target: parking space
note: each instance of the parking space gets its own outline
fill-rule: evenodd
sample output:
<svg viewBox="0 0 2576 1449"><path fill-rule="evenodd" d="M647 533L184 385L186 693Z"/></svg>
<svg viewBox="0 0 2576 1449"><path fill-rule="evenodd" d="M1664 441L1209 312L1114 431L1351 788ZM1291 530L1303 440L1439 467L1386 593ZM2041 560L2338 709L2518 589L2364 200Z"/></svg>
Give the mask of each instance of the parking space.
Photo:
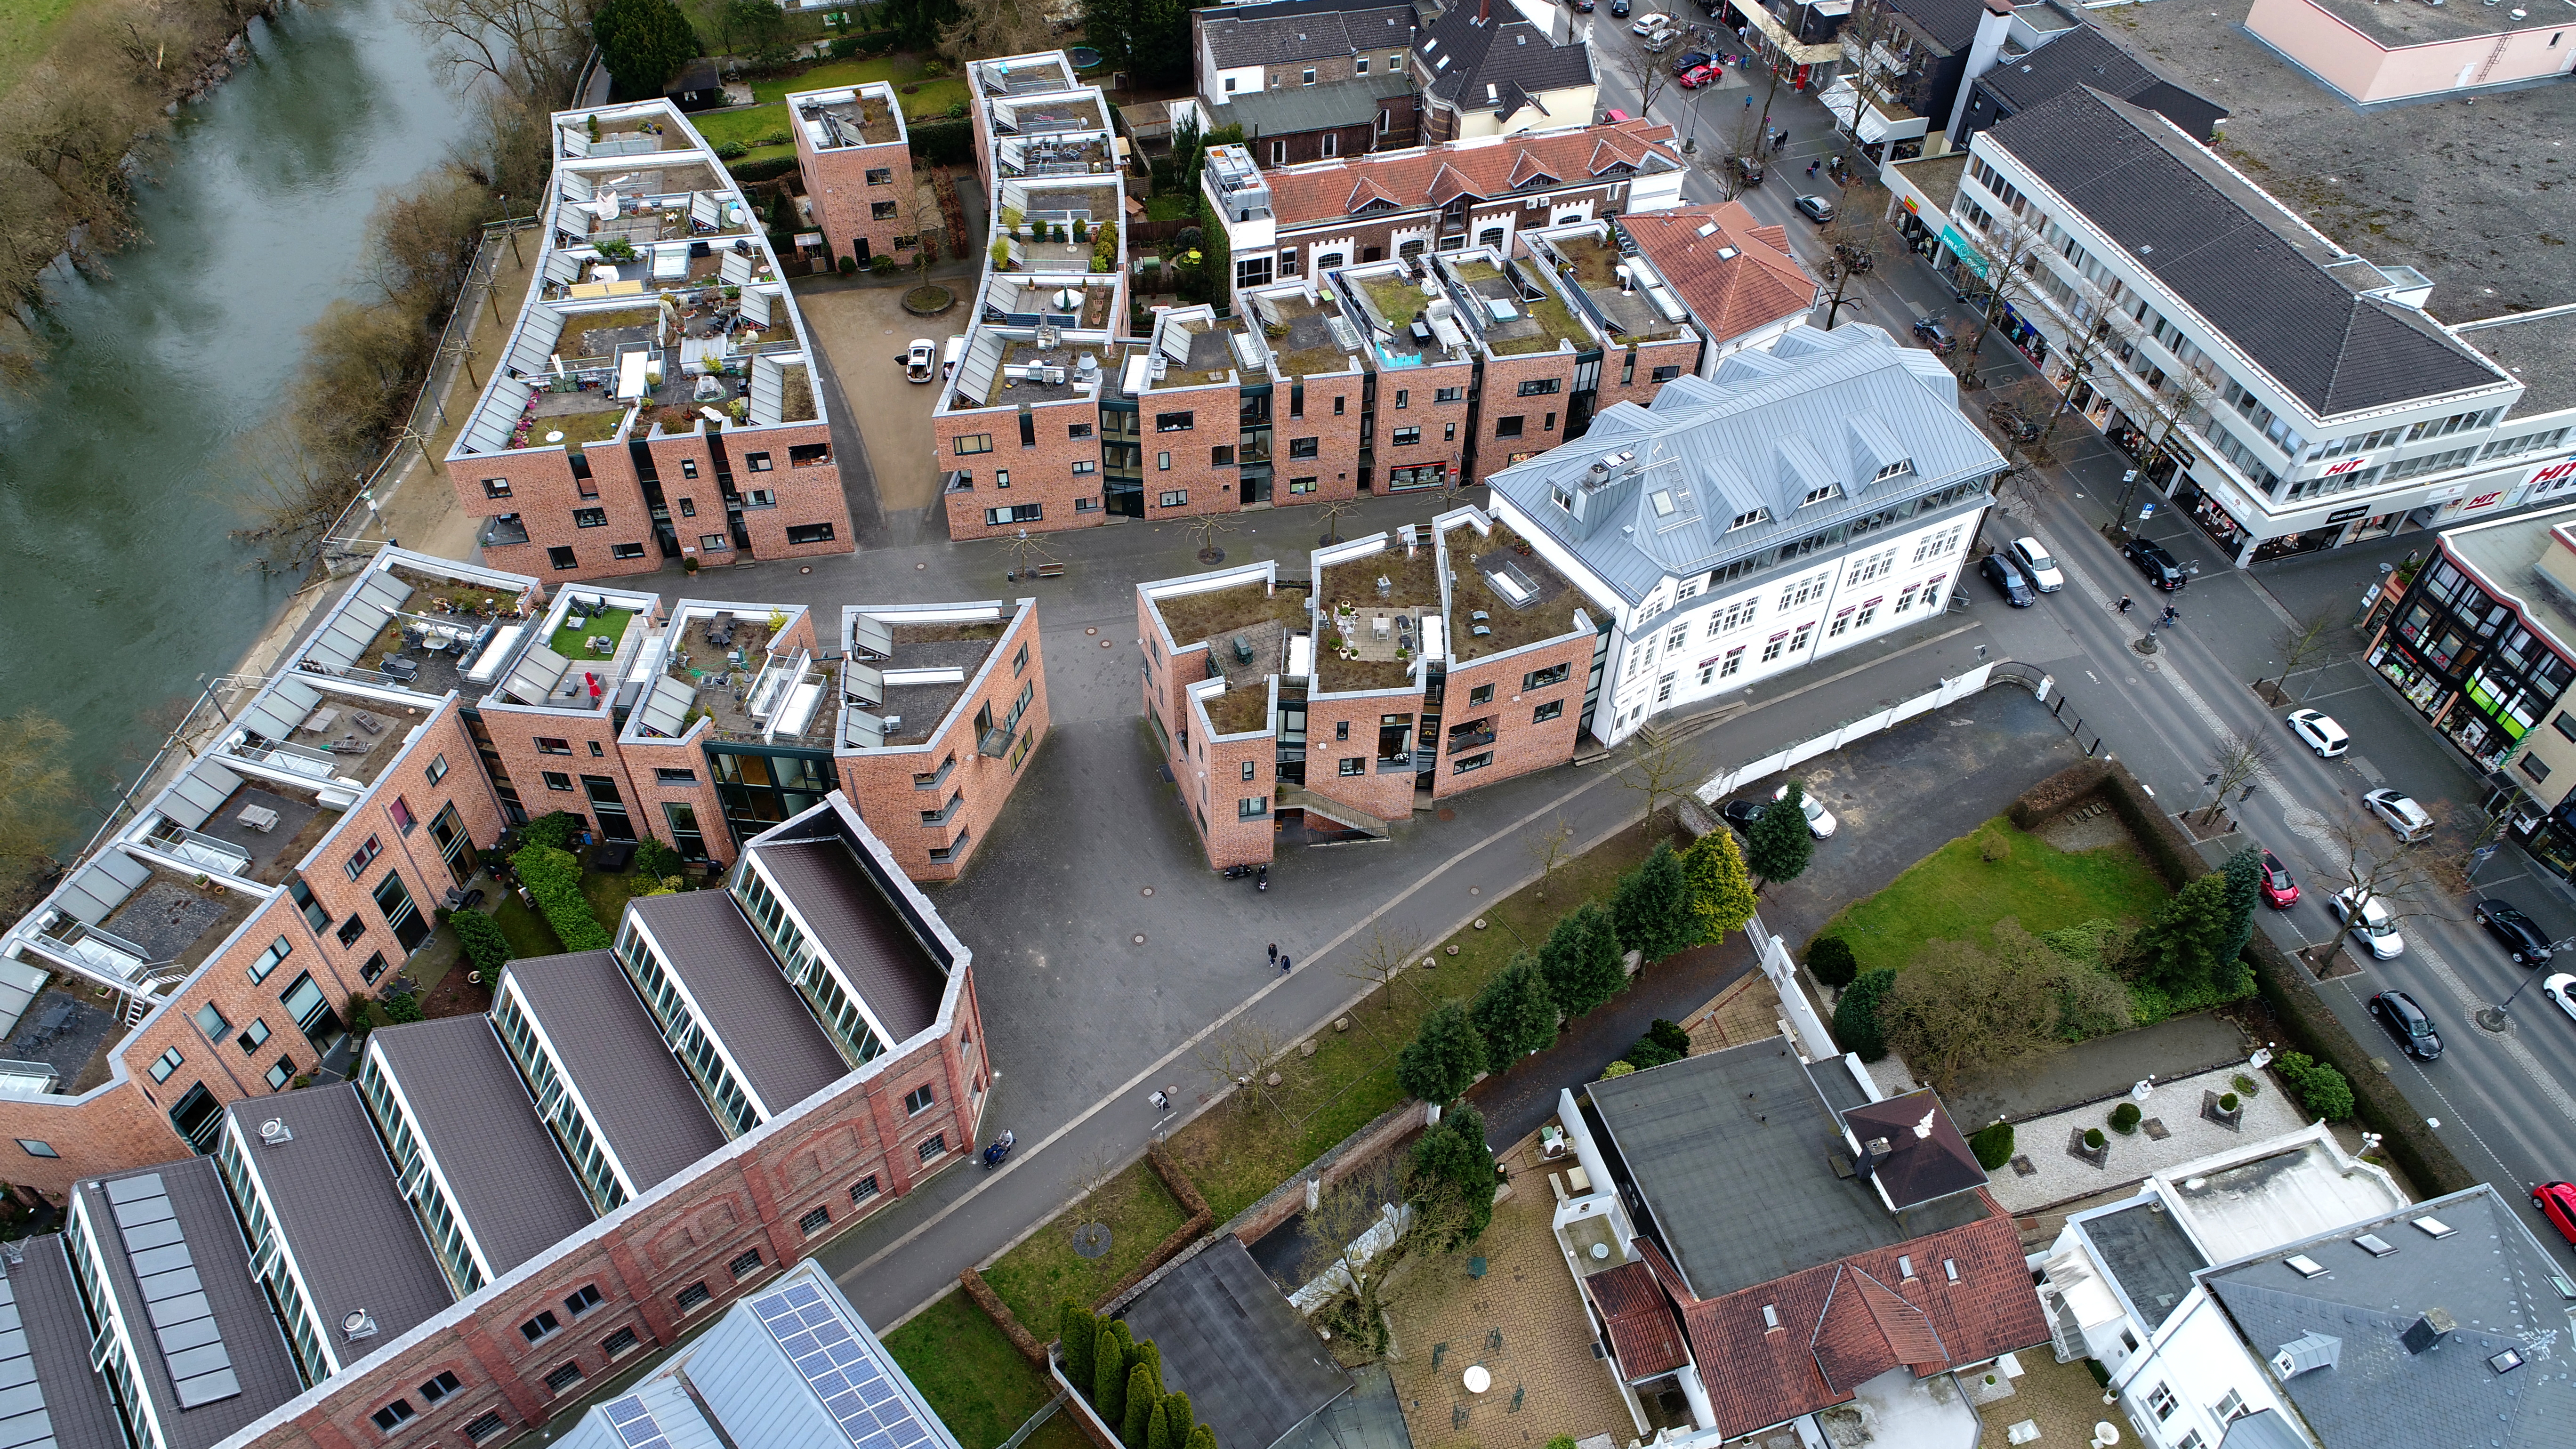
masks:
<svg viewBox="0 0 2576 1449"><path fill-rule="evenodd" d="M939 473L933 451L931 420L939 392L938 384L907 384L899 358L913 338L928 338L939 346L964 331L967 311L963 301L943 317L917 318L903 311L899 286L856 286L798 292L798 305L840 385L841 402L863 440L875 477L877 511L891 520L921 513L936 502ZM863 513L862 500L852 498L853 515Z"/></svg>

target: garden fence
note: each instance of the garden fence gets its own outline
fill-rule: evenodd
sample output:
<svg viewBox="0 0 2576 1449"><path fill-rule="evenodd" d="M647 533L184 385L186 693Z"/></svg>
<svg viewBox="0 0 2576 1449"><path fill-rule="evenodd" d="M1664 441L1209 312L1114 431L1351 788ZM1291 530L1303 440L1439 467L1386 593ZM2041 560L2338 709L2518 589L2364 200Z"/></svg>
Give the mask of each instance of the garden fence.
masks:
<svg viewBox="0 0 2576 1449"><path fill-rule="evenodd" d="M2008 673L2003 680L1994 679L1995 664L1982 664L1958 676L1942 679L1935 689L1843 723L1830 730L1743 765L1719 772L1693 792L1702 803L1712 805L1747 781L1761 779L1890 728L1929 711L1975 695L1994 682L2027 682Z"/></svg>

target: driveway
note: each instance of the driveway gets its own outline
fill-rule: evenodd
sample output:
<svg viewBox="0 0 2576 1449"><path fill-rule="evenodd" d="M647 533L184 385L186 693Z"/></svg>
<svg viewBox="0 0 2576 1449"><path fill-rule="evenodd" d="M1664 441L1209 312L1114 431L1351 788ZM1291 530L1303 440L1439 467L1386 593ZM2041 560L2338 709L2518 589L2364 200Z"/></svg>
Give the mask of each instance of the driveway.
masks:
<svg viewBox="0 0 2576 1449"><path fill-rule="evenodd" d="M927 337L940 346L964 331L969 305L963 300L940 318L916 318L901 308L902 286L868 285L798 291L797 303L838 382L838 400L862 441L874 478L874 510L897 537L905 537L904 521L922 516L937 504L938 478L930 420L940 392L938 385L908 385L896 360L914 337ZM862 498L850 499L854 519L869 510Z"/></svg>

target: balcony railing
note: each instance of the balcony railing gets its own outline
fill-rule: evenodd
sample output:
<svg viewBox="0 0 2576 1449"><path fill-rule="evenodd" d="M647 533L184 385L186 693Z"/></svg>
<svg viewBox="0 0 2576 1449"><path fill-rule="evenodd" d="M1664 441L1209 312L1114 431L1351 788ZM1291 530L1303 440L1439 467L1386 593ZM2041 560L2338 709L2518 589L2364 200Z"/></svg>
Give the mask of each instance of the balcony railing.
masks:
<svg viewBox="0 0 2576 1449"><path fill-rule="evenodd" d="M252 862L250 853L235 843L209 836L165 821L147 837L147 843L163 853L186 861L211 874L238 875L248 872Z"/></svg>

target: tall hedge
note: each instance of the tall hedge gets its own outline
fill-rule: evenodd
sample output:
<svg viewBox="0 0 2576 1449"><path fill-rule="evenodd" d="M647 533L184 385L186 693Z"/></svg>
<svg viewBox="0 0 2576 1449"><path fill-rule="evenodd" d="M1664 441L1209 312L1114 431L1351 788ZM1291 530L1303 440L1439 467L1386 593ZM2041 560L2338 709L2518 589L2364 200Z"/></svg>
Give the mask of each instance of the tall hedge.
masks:
<svg viewBox="0 0 2576 1449"><path fill-rule="evenodd" d="M972 123L965 120L909 121L907 128L909 150L918 161L934 165L963 165L974 160Z"/></svg>
<svg viewBox="0 0 2576 1449"><path fill-rule="evenodd" d="M1886 1056L1887 1046L1881 1020L1881 1008L1899 973L1895 969L1882 968L1862 972L1839 998L1834 1015L1833 1031L1840 1044L1866 1062L1876 1062Z"/></svg>
<svg viewBox="0 0 2576 1449"><path fill-rule="evenodd" d="M462 909L449 914L448 919L472 968L487 973L495 972L514 958L514 953L505 935L491 919L478 910Z"/></svg>
<svg viewBox="0 0 2576 1449"><path fill-rule="evenodd" d="M611 934L599 923L580 887L581 869L570 852L532 843L512 857L512 865L567 952L603 950L611 946Z"/></svg>

